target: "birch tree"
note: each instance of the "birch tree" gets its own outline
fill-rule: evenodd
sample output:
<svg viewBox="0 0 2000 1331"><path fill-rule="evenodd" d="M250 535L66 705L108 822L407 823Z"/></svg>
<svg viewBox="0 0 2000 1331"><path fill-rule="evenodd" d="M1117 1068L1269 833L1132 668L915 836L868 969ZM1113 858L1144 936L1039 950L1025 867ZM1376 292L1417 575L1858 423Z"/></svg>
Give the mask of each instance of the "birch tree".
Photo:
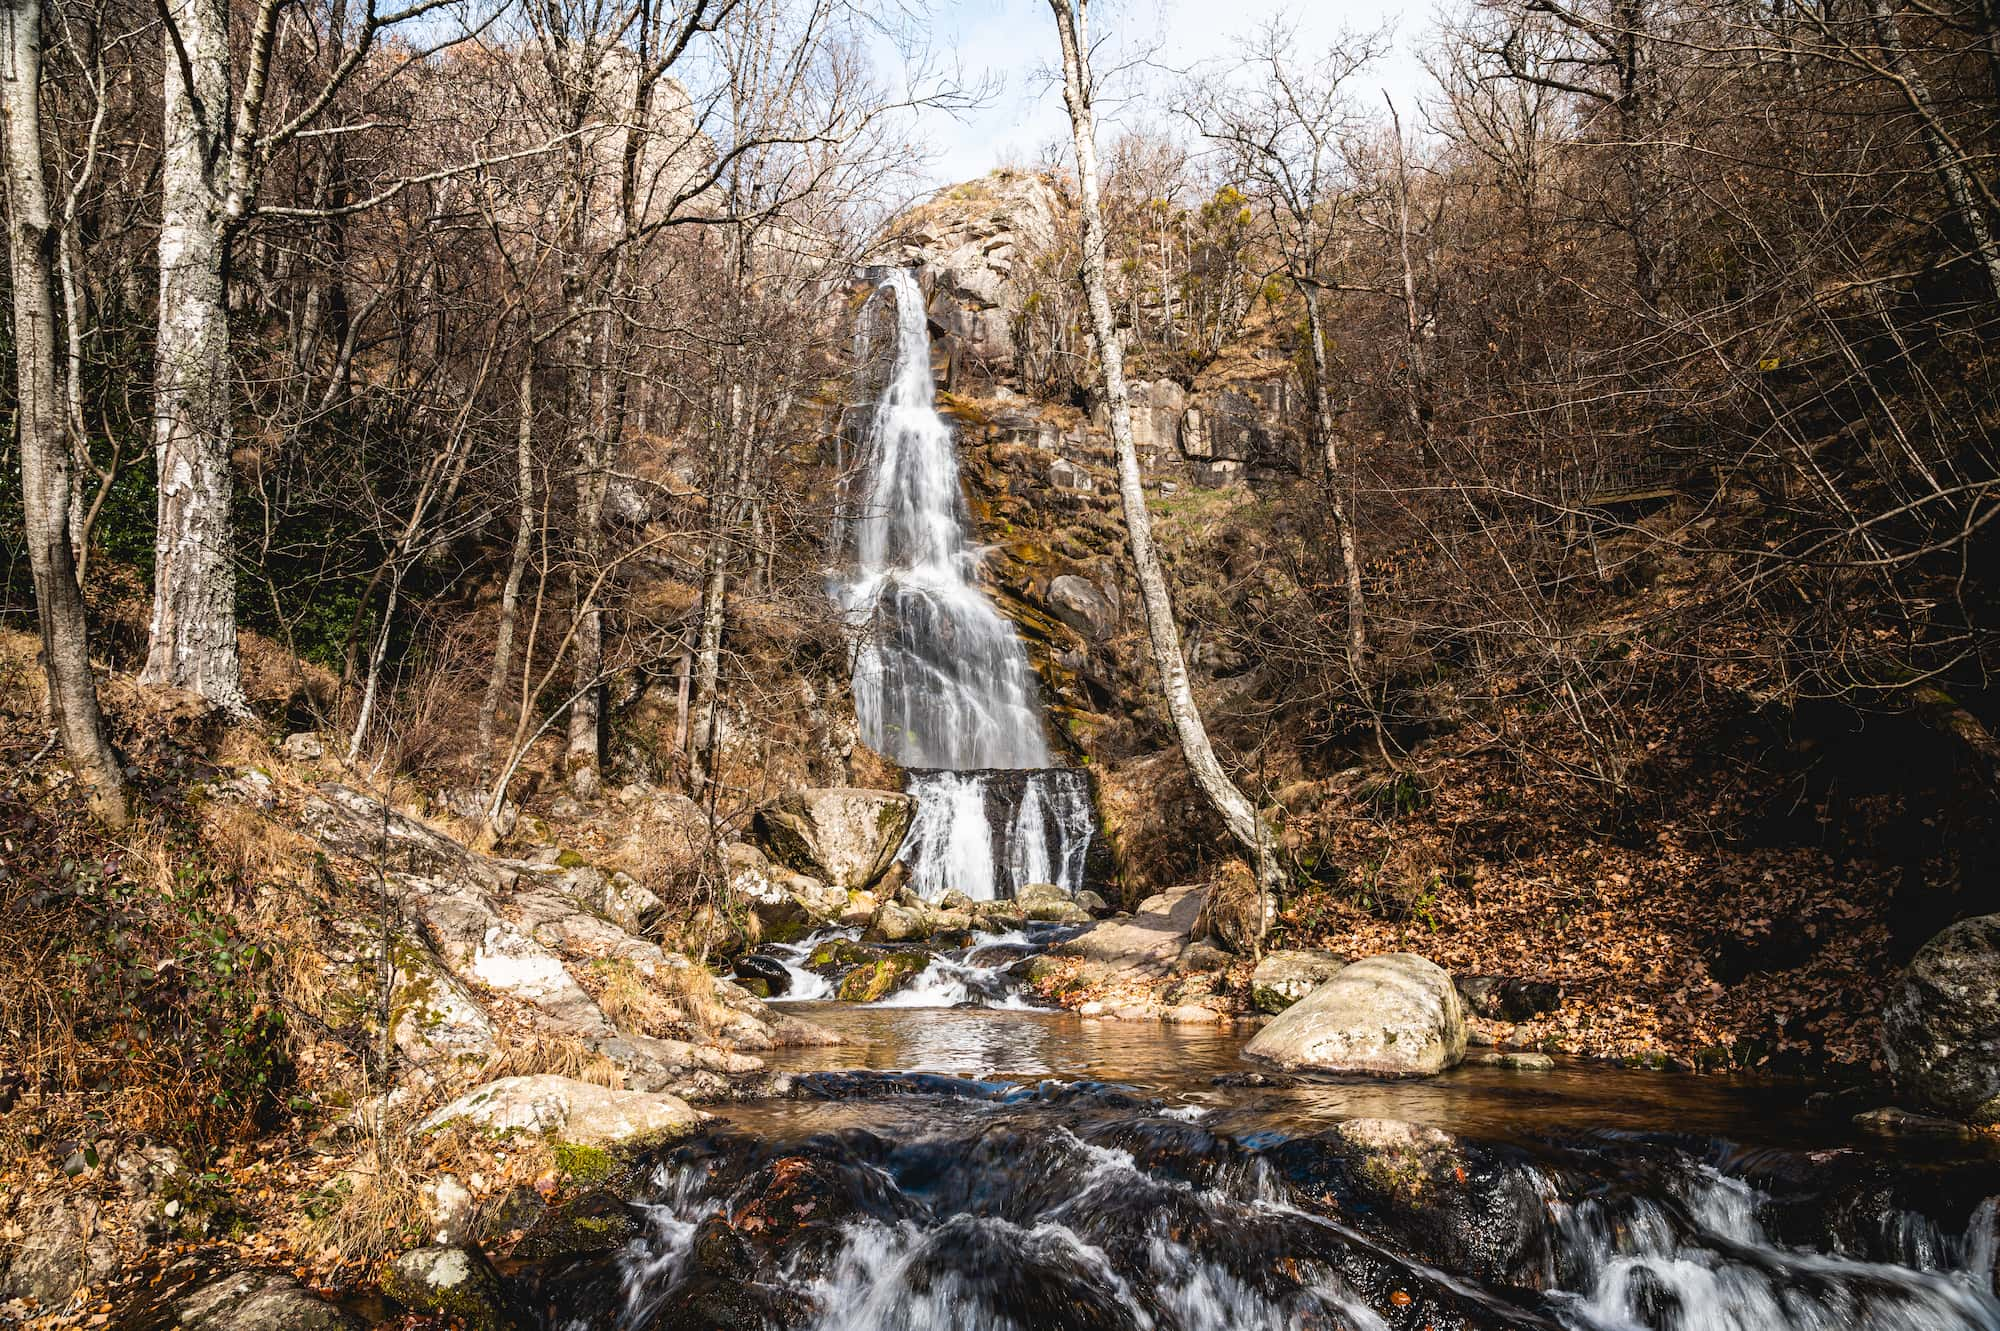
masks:
<svg viewBox="0 0 2000 1331"><path fill-rule="evenodd" d="M232 371L227 327L231 243L255 214L265 169L273 154L317 120L369 55L380 32L437 10L450 0L421 0L385 14L370 0L358 23L358 35L292 116L267 131L264 120L285 0L259 0L248 41L241 96L234 96L228 0L164 0L159 314L156 332L153 430L158 482L153 608L142 682L187 689L231 715L247 713L237 652L231 454Z"/></svg>
<svg viewBox="0 0 2000 1331"><path fill-rule="evenodd" d="M73 769L90 790L93 809L104 823L120 828L129 820L122 769L106 738L89 659L87 624L72 551L70 461L57 353L53 266L59 238L51 216L42 152L40 0L8 0L0 18L0 148L4 153L24 519L37 606L50 711Z"/></svg>
<svg viewBox="0 0 2000 1331"><path fill-rule="evenodd" d="M1154 542L1130 417L1121 343L1112 312L1106 268L1107 243L1100 194L1088 26L1088 0L1051 0L1063 56L1064 100L1072 127L1082 223L1081 277L1117 462L1122 510L1161 692L1186 761L1202 793L1252 859L1265 904L1282 883L1275 837L1258 810L1224 771L1214 751L1190 683L1167 579Z"/></svg>

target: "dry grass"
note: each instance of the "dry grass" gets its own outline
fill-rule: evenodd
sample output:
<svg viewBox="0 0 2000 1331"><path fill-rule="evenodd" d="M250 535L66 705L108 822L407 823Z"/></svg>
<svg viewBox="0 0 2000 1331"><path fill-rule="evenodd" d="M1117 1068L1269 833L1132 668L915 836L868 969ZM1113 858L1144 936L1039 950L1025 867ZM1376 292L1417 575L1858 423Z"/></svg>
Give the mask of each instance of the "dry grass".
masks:
<svg viewBox="0 0 2000 1331"><path fill-rule="evenodd" d="M408 1140L401 1132L380 1132L359 1161L314 1198L308 1199L297 1236L304 1248L333 1254L343 1260L374 1261L404 1249L421 1233L426 1218L423 1200L409 1154Z"/></svg>
<svg viewBox="0 0 2000 1331"><path fill-rule="evenodd" d="M679 1035L689 1024L688 1011L654 981L641 974L631 962L617 958L597 960L588 967L584 977L601 1007L617 1025L651 1036L664 1037Z"/></svg>
<svg viewBox="0 0 2000 1331"><path fill-rule="evenodd" d="M614 1061L574 1038L540 1033L526 1035L509 1033L503 1029L498 1036L499 1056L480 1072L479 1078L482 1082L510 1076L555 1075L613 1089L622 1088L623 1072Z"/></svg>

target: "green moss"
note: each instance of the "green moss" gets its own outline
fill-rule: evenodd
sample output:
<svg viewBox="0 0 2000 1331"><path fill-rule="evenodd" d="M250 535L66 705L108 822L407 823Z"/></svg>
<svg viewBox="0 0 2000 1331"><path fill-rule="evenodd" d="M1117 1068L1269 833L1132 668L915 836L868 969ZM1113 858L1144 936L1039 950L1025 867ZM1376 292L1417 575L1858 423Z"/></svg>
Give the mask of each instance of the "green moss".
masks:
<svg viewBox="0 0 2000 1331"><path fill-rule="evenodd" d="M554 1145L553 1155L558 1172L571 1180L587 1183L598 1183L607 1180L616 1172L617 1164L611 1153L601 1148L569 1142L558 1141Z"/></svg>
<svg viewBox="0 0 2000 1331"><path fill-rule="evenodd" d="M580 854L572 850L564 849L559 854L556 861L557 867L567 870L577 869L587 867L589 862Z"/></svg>
<svg viewBox="0 0 2000 1331"><path fill-rule="evenodd" d="M925 968L929 958L917 953L892 953L866 966L858 967L843 978L836 995L841 1001L863 1003L879 1001L907 983Z"/></svg>

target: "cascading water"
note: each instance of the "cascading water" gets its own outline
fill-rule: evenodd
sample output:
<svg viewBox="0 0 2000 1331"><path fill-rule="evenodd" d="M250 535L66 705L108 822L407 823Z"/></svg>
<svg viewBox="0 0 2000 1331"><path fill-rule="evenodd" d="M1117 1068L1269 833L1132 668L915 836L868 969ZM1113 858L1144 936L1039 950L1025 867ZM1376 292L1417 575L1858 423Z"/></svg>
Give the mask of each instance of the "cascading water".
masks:
<svg viewBox="0 0 2000 1331"><path fill-rule="evenodd" d="M644 1231L610 1261L560 1269L539 1292L560 1331L709 1331L717 1327L795 1331L1994 1331L1999 1325L1991 1164L1928 1173L1840 1151L1738 1153L1725 1143L1641 1134L1581 1134L1489 1144L1372 1119L1334 1129L1273 1121L1257 1109L1165 1103L1128 1086L1049 1080L1028 1084L911 1073L835 1072L800 1075L793 1089L812 1118L770 1115L660 1150L637 1186Z"/></svg>
<svg viewBox="0 0 2000 1331"><path fill-rule="evenodd" d="M858 633L852 683L862 740L905 768L919 812L901 853L916 891L932 900L954 889L977 901L1011 896L1025 882L1046 881L1077 891L1093 829L1087 781L1080 772L1053 766L1035 677L1017 635L975 583L979 556L971 545L952 432L936 411L924 304L913 271L891 269L863 311L864 322L893 306L895 336L892 362L864 438L859 482L835 533L835 555L850 566L832 582L832 595Z"/></svg>

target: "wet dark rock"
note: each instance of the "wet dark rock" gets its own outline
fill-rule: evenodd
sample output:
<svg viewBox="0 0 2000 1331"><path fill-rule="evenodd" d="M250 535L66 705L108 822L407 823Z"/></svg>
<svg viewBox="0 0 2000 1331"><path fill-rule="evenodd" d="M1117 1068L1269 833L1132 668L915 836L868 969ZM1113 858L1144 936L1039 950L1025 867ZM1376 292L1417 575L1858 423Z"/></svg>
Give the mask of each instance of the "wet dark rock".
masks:
<svg viewBox="0 0 2000 1331"><path fill-rule="evenodd" d="M734 973L740 978L761 981L768 987L766 996L775 997L788 993L791 985L790 973L783 963L773 958L757 954L750 954L738 959L734 965Z"/></svg>
<svg viewBox="0 0 2000 1331"><path fill-rule="evenodd" d="M1486 1019L1517 1023L1527 1021L1556 1009L1560 1004L1562 995L1560 986L1550 982L1495 976L1453 976L1454 983L1468 1012Z"/></svg>
<svg viewBox="0 0 2000 1331"><path fill-rule="evenodd" d="M1308 1189L1346 1200L1345 1211L1364 1217L1371 1231L1433 1264L1503 1283L1535 1285L1551 1242L1543 1199L1516 1154L1419 1125L1388 1119L1353 1119L1323 1135L1289 1144L1278 1152Z"/></svg>
<svg viewBox="0 0 2000 1331"><path fill-rule="evenodd" d="M1252 1071L1247 1072L1219 1074L1211 1079L1211 1084L1219 1087L1236 1088L1259 1088L1282 1089L1294 1087L1299 1084L1297 1079L1283 1074Z"/></svg>
<svg viewBox="0 0 2000 1331"><path fill-rule="evenodd" d="M848 972L841 981L835 994L841 1001L855 1003L877 1002L908 986L928 965L927 953L900 951L890 953Z"/></svg>
<svg viewBox="0 0 2000 1331"><path fill-rule="evenodd" d="M1953 1139L1970 1138L1973 1130L1959 1120L1915 1112L1896 1107L1884 1107L1854 1115L1853 1124L1864 1131L1885 1136L1903 1136Z"/></svg>
<svg viewBox="0 0 2000 1331"><path fill-rule="evenodd" d="M870 964L886 955L885 949L864 944L845 938L832 938L817 944L804 962L805 968L824 977L833 978L857 966Z"/></svg>
<svg viewBox="0 0 2000 1331"><path fill-rule="evenodd" d="M600 1188L568 1202L557 1210L542 1213L514 1247L511 1256L521 1260L544 1260L602 1253L617 1249L641 1229L627 1204L615 1194Z"/></svg>
<svg viewBox="0 0 2000 1331"><path fill-rule="evenodd" d="M1883 1012L1882 1046L1884 1058L1897 1085L1922 1107L1978 1124L2000 1124L2000 915L1987 915L1959 921L1932 938L1913 957Z"/></svg>

